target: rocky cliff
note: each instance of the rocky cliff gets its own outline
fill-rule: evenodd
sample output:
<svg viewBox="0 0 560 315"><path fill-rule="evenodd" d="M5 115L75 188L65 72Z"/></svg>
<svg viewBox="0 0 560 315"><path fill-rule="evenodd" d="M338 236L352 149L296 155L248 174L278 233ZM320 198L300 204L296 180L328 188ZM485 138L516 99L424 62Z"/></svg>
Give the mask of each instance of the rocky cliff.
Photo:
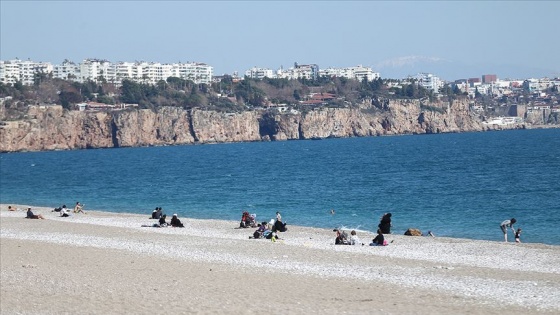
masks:
<svg viewBox="0 0 560 315"><path fill-rule="evenodd" d="M483 131L492 128L520 128L526 126L520 125L496 127L484 125L478 115L469 110L468 101L456 101L451 104L424 104L418 100L383 100L372 100L372 101L354 108L325 108L309 110L304 112L252 111L237 113L223 113L198 109L186 110L175 107L162 107L156 111L148 110L139 110L107 112L67 111L58 106L30 107L25 119L17 121L4 121L0 127L0 152L55 150L193 144L251 141L287 140L338 137L354 137L405 134L415 134L478 131Z"/></svg>

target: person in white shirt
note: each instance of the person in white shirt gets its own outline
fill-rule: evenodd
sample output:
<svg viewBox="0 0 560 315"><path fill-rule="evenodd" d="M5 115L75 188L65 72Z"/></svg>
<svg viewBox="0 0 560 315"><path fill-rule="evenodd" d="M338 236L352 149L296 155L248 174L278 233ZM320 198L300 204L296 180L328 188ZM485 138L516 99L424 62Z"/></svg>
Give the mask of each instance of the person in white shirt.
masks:
<svg viewBox="0 0 560 315"><path fill-rule="evenodd" d="M69 217L70 215L68 210L65 205L61 208L60 215L62 217Z"/></svg>

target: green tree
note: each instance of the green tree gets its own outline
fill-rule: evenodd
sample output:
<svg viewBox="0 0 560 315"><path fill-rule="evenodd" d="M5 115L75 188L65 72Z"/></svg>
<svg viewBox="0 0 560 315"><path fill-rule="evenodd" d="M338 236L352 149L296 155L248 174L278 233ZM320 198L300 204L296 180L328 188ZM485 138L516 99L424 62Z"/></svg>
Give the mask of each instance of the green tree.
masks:
<svg viewBox="0 0 560 315"><path fill-rule="evenodd" d="M121 92L121 101L125 103L129 103L138 104L144 98L143 95L141 86L137 83L130 80L124 80L122 81Z"/></svg>

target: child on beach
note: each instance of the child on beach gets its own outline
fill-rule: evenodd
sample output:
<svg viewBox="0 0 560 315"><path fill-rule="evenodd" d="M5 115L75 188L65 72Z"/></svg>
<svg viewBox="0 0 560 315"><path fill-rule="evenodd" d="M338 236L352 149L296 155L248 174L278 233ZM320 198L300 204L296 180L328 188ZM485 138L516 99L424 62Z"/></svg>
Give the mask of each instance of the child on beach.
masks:
<svg viewBox="0 0 560 315"><path fill-rule="evenodd" d="M517 243L521 243L520 239L520 235L522 230L521 228L518 228L515 234L515 242Z"/></svg>
<svg viewBox="0 0 560 315"><path fill-rule="evenodd" d="M355 230L353 230L351 231L350 244L353 245L364 245L360 240Z"/></svg>

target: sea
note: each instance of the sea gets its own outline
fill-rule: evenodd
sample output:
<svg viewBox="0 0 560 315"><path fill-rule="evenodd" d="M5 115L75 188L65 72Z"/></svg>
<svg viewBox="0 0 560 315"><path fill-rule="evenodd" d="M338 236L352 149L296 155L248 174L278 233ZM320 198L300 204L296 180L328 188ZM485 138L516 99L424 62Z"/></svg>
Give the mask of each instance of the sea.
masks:
<svg viewBox="0 0 560 315"><path fill-rule="evenodd" d="M257 214L257 221L270 221L278 210L286 224L332 229L343 228L375 232L381 216L391 211L393 221L392 234L402 234L409 228L418 228L424 233L431 231L436 236L498 241L504 241L499 225L504 219L517 218L516 228L522 228L522 242L560 245L560 129L535 129L466 133L262 142L38 152L0 154L0 201L5 204L27 204L54 208L65 204L71 208L78 201L85 204L85 209L150 215L155 207L162 207L165 214L178 214L180 218L240 220L243 211Z"/></svg>

